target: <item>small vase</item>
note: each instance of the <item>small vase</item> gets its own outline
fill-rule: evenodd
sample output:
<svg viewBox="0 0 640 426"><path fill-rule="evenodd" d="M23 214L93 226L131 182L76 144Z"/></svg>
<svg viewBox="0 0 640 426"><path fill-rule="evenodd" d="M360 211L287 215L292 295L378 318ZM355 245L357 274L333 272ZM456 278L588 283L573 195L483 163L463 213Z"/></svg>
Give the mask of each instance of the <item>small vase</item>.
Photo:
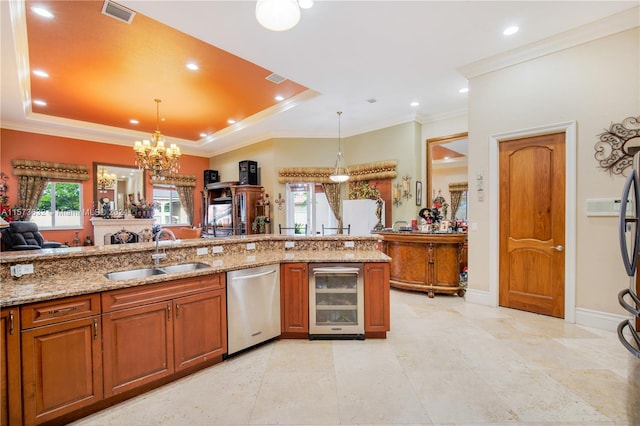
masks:
<svg viewBox="0 0 640 426"><path fill-rule="evenodd" d="M73 246L77 247L78 246L80 245L79 231L76 231L75 234L75 236L73 240Z"/></svg>

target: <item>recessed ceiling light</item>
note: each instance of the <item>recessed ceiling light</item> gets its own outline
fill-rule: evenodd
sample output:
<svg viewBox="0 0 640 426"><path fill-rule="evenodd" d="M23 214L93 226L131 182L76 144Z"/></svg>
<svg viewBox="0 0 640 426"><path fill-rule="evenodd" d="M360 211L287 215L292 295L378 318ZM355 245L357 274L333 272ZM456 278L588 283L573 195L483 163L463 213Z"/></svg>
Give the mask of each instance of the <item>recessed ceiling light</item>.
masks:
<svg viewBox="0 0 640 426"><path fill-rule="evenodd" d="M199 69L199 67L196 63L192 62L190 62L186 64L186 67L191 70L195 71Z"/></svg>
<svg viewBox="0 0 640 426"><path fill-rule="evenodd" d="M42 7L34 6L30 8L32 9L31 10L38 15L50 19L54 17L54 15L48 10Z"/></svg>
<svg viewBox="0 0 640 426"><path fill-rule="evenodd" d="M139 124L139 121L136 119L130 119L130 123L133 124Z"/></svg>
<svg viewBox="0 0 640 426"><path fill-rule="evenodd" d="M448 160L451 158L447 156L446 157L445 155L444 160Z"/></svg>
<svg viewBox="0 0 640 426"><path fill-rule="evenodd" d="M284 97L280 95L276 95L278 96L275 96L275 100L279 102L284 100Z"/></svg>
<svg viewBox="0 0 640 426"><path fill-rule="evenodd" d="M507 28L503 31L504 36L505 35L512 35L519 31L519 27L515 26L511 26Z"/></svg>
<svg viewBox="0 0 640 426"><path fill-rule="evenodd" d="M205 132L201 133L200 132L200 137L204 138L205 137L207 136L207 133L203 133Z"/></svg>
<svg viewBox="0 0 640 426"><path fill-rule="evenodd" d="M47 103L43 100L35 100L34 99L33 104L40 106L47 106Z"/></svg>
<svg viewBox="0 0 640 426"><path fill-rule="evenodd" d="M33 71L33 74L40 77L44 78L48 78L49 76L49 74L43 70L37 69Z"/></svg>
<svg viewBox="0 0 640 426"><path fill-rule="evenodd" d="M464 88L459 89L459 93L463 94L469 92L469 88L468 87L464 87Z"/></svg>
<svg viewBox="0 0 640 426"><path fill-rule="evenodd" d="M419 102L415 101L411 102L410 106L412 107L416 107L420 105Z"/></svg>
<svg viewBox="0 0 640 426"><path fill-rule="evenodd" d="M305 9L309 9L314 6L314 1L312 0L298 0L298 5L299 3L300 8Z"/></svg>
<svg viewBox="0 0 640 426"><path fill-rule="evenodd" d="M235 124L236 122L236 121L232 119L228 119L228 124Z"/></svg>

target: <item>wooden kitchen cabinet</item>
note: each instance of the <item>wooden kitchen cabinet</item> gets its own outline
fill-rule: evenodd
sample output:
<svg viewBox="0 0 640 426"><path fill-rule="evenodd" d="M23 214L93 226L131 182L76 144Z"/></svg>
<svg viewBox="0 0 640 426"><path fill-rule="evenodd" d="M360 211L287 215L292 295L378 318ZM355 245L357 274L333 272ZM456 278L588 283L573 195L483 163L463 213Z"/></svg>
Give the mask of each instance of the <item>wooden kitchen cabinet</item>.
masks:
<svg viewBox="0 0 640 426"><path fill-rule="evenodd" d="M20 331L19 312L18 308L5 308L0 313L0 385L0 425L19 425L22 421L21 388L20 359Z"/></svg>
<svg viewBox="0 0 640 426"><path fill-rule="evenodd" d="M281 281L281 326L282 338L308 338L309 332L309 299L308 266L306 263L282 263L280 273Z"/></svg>
<svg viewBox="0 0 640 426"><path fill-rule="evenodd" d="M233 187L235 216L234 218L235 226L244 227L246 234L254 234L259 233L259 230L253 231L252 229L252 225L257 213L256 208L257 203L261 196L263 188L262 186L254 185L241 185Z"/></svg>
<svg viewBox="0 0 640 426"><path fill-rule="evenodd" d="M102 294L103 311L105 396L112 396L160 379L176 372L223 355L227 351L225 274L216 274L112 291Z"/></svg>
<svg viewBox="0 0 640 426"><path fill-rule="evenodd" d="M103 397L101 331L100 320L100 304L98 295L87 295L28 305L21 307L21 348L23 409L24 423L29 425L42 423L100 401Z"/></svg>
<svg viewBox="0 0 640 426"><path fill-rule="evenodd" d="M388 263L366 263L364 267L364 315L365 337L386 337L386 332L390 330L390 283L389 276L390 272Z"/></svg>

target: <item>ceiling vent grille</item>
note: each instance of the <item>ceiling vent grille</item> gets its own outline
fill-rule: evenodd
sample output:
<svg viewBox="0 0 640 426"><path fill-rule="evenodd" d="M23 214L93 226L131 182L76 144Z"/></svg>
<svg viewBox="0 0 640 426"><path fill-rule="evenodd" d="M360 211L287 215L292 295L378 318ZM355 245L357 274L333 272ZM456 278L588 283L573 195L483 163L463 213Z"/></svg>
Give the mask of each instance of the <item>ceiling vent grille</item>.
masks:
<svg viewBox="0 0 640 426"><path fill-rule="evenodd" d="M135 16L135 12L131 10L112 1L106 0L103 5L102 12L104 14L111 17L123 22L130 24Z"/></svg>
<svg viewBox="0 0 640 426"><path fill-rule="evenodd" d="M266 80L268 80L276 84L279 84L286 80L286 78L274 73L273 73L266 77Z"/></svg>

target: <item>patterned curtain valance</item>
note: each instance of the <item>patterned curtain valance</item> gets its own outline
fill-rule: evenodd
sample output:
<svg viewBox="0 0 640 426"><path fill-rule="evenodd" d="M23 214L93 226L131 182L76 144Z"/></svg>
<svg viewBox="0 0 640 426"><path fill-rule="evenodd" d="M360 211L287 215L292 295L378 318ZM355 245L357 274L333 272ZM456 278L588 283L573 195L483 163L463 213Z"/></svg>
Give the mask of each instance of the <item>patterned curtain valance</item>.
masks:
<svg viewBox="0 0 640 426"><path fill-rule="evenodd" d="M394 179L397 175L395 161L378 162L347 166L350 175L349 182L366 181L378 179ZM299 168L283 168L279 169L279 183L311 182L316 183L332 183L329 177L335 170L333 167L303 167Z"/></svg>
<svg viewBox="0 0 640 426"><path fill-rule="evenodd" d="M450 192L454 192L458 191L460 192L469 190L468 189L468 182L457 182L453 183L449 183L449 190Z"/></svg>
<svg viewBox="0 0 640 426"><path fill-rule="evenodd" d="M196 178L194 175L178 174L169 174L165 175L165 179L159 180L151 178L152 185L173 185L177 187L196 187Z"/></svg>
<svg viewBox="0 0 640 426"><path fill-rule="evenodd" d="M88 166L71 164L48 162L33 160L12 160L13 172L14 176L33 176L51 179L76 180L84 181L89 179Z"/></svg>

